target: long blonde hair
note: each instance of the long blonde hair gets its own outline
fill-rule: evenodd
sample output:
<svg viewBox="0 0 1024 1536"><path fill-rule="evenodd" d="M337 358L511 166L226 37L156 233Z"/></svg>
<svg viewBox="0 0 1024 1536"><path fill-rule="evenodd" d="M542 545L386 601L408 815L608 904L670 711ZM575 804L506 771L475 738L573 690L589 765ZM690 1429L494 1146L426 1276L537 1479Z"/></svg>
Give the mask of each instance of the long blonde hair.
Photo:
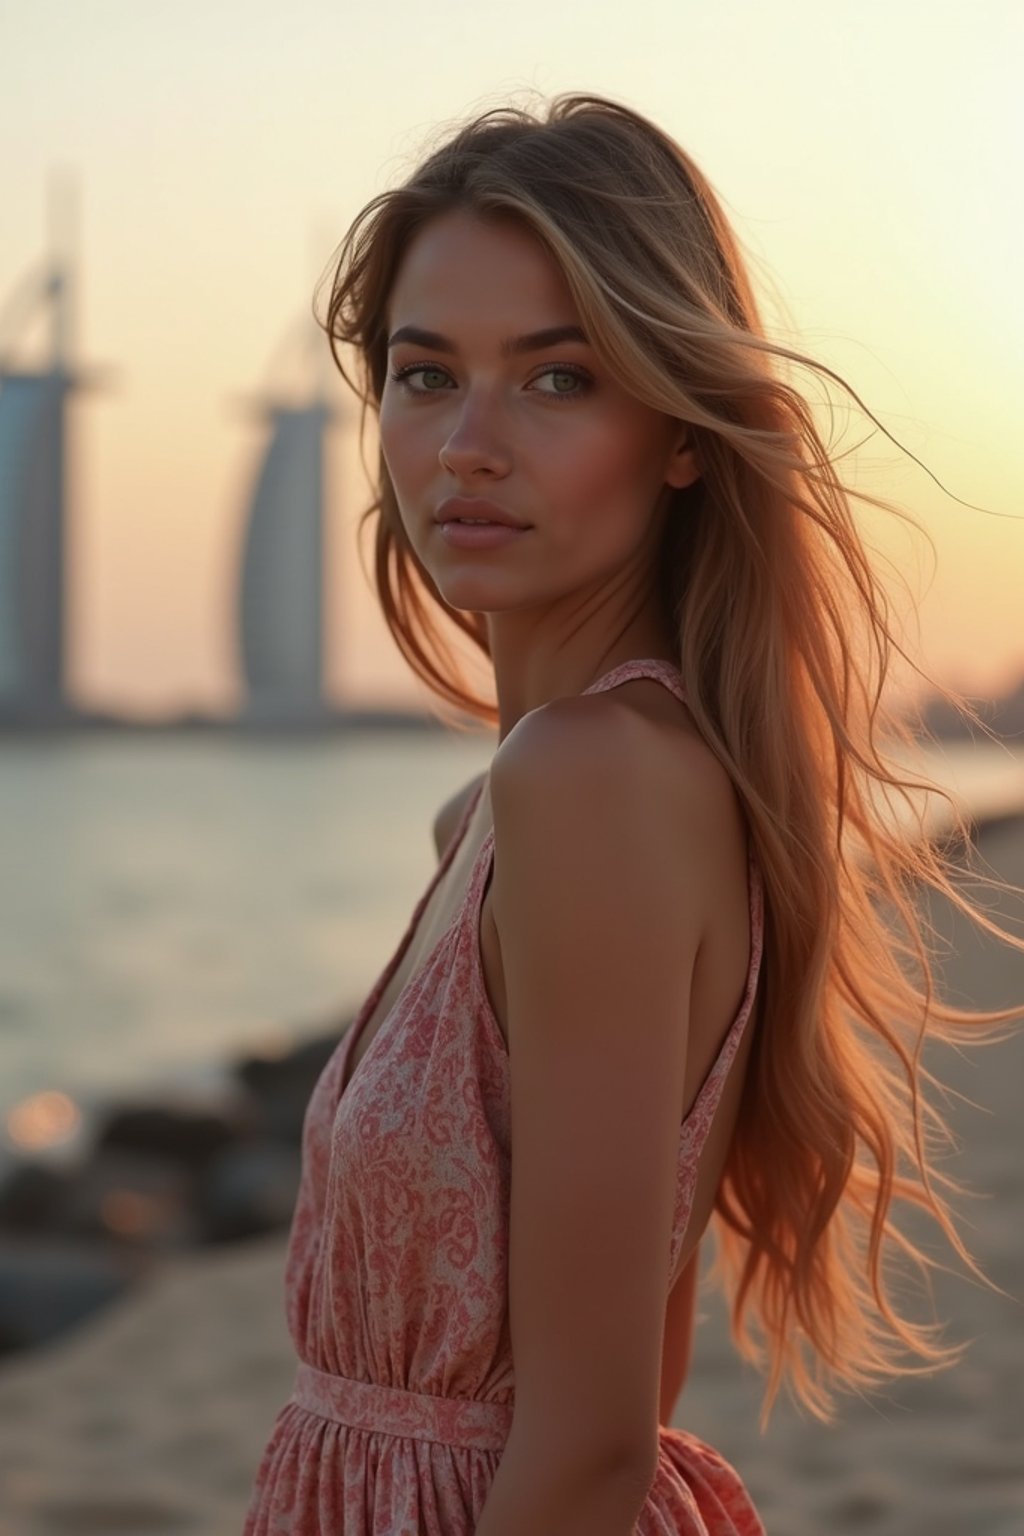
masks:
<svg viewBox="0 0 1024 1536"><path fill-rule="evenodd" d="M894 1224L891 1207L898 1197L928 1210L972 1269L943 1194L958 1187L931 1165L944 1122L922 1093L924 1036L975 1040L1013 1012L973 1013L940 1002L914 885L932 885L984 927L1017 944L957 892L941 850L891 816L893 796L910 802L921 784L895 768L884 742L911 734L882 698L896 642L889 604L851 515L850 494L905 517L889 503L844 487L803 394L783 377L782 363L803 365L855 392L826 367L767 338L737 243L710 184L683 149L638 113L600 96L557 96L538 117L512 106L489 110L450 134L400 186L376 196L352 222L333 268L324 325L337 366L372 415L378 411L386 375L386 309L395 274L411 237L424 222L454 208L520 221L544 243L564 273L587 334L603 361L638 399L689 424L702 477L677 497L660 555L659 585L693 717L737 787L765 881L767 917L761 1007L738 1123L716 1202L717 1273L730 1297L733 1338L741 1354L766 1368L764 1420L783 1381L818 1417L831 1418L833 1386L872 1386L890 1375L945 1365L958 1353L896 1307L882 1260L893 1247L926 1274L932 1261ZM488 656L485 616L449 608L407 542L383 458L366 520L375 520L375 580L386 623L413 670L447 703L493 723L497 711L468 687L450 638L453 624Z"/></svg>

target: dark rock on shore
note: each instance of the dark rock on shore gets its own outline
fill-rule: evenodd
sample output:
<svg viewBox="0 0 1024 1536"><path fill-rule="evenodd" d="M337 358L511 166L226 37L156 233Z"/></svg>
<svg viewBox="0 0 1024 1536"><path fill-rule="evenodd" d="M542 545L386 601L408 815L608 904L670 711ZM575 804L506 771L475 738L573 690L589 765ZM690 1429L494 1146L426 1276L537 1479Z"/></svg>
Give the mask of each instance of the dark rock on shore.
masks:
<svg viewBox="0 0 1024 1536"><path fill-rule="evenodd" d="M268 1138L229 1148L212 1162L196 1192L195 1211L203 1243L223 1243L261 1235L289 1226L297 1197L301 1168L301 1157L299 1149Z"/></svg>
<svg viewBox="0 0 1024 1536"><path fill-rule="evenodd" d="M312 1089L349 1023L340 1020L323 1033L303 1038L284 1056L245 1055L231 1065L227 1086L212 1104L208 1092L191 1104L180 1088L163 1100L156 1092L137 1102L113 1102L101 1108L82 1154L71 1166L55 1167L38 1158L17 1161L0 1184L0 1354L32 1348L75 1327L142 1277L162 1255L235 1242L289 1228L299 1184L303 1119Z"/></svg>
<svg viewBox="0 0 1024 1536"><path fill-rule="evenodd" d="M304 1116L310 1095L318 1077L336 1048L346 1026L334 1026L329 1033L304 1040L284 1057L246 1056L235 1065L235 1075L258 1106L263 1132L295 1147L300 1146Z"/></svg>
<svg viewBox="0 0 1024 1536"><path fill-rule="evenodd" d="M167 1107L159 1104L123 1106L109 1115L96 1140L96 1150L118 1149L151 1156L198 1169L235 1140L253 1134L259 1119L256 1105L230 1102L217 1111Z"/></svg>
<svg viewBox="0 0 1024 1536"><path fill-rule="evenodd" d="M33 1162L15 1164L0 1191L0 1232L22 1234L56 1230L60 1224L73 1178L66 1172Z"/></svg>
<svg viewBox="0 0 1024 1536"><path fill-rule="evenodd" d="M56 1241L15 1244L0 1238L0 1355L34 1347L62 1334L121 1297L138 1276L137 1267L111 1253Z"/></svg>
<svg viewBox="0 0 1024 1536"><path fill-rule="evenodd" d="M59 1230L66 1236L101 1241L109 1239L118 1245L153 1251L175 1251L195 1245L195 1223L192 1213L192 1181L187 1170L174 1159L150 1153L129 1151L98 1145L67 1189Z"/></svg>

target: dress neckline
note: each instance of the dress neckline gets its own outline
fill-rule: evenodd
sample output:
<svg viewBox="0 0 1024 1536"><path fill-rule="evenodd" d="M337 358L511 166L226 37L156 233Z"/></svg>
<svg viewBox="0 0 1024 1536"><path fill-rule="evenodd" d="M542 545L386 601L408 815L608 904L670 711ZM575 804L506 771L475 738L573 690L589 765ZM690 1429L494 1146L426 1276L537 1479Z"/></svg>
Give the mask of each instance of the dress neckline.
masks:
<svg viewBox="0 0 1024 1536"><path fill-rule="evenodd" d="M365 1056L349 1075L349 1063L356 1044L412 943L424 911L433 893L450 866L463 841L483 791L483 779L464 809L462 818L445 852L414 909L406 929L395 950L346 1032L341 1049L338 1081L341 1086L335 1098L335 1111L348 1094L353 1082L365 1063ZM431 962L438 949L459 922L465 899L449 926L423 961L421 970ZM379 1027L365 1054L372 1051L380 1032Z"/></svg>
<svg viewBox="0 0 1024 1536"><path fill-rule="evenodd" d="M357 1042L372 1016L380 1000L409 950L426 906L462 844L482 795L486 779L486 774L464 809L462 818L445 852L413 912L406 929L393 954L347 1030L341 1049L338 1074L339 1090L335 1098L335 1113L350 1091L352 1084L365 1062L365 1055L350 1073L349 1066ZM616 664L581 691L583 695L600 692L629 680L651 675L650 669L654 668L673 694L683 700L681 673L675 663L663 658L635 658ZM464 909L474 891L481 857L493 842L493 827L485 836L470 875L463 900L451 923L422 963L420 969L425 969L433 959L439 947L461 920ZM380 1031L380 1025L365 1054L373 1049Z"/></svg>
<svg viewBox="0 0 1024 1536"><path fill-rule="evenodd" d="M651 676L651 669L655 669L657 678L663 681L671 680L670 688L678 697L682 697L682 674L676 663L664 658L652 657L631 659L617 664L608 670L581 692L587 694L605 690L622 682Z"/></svg>

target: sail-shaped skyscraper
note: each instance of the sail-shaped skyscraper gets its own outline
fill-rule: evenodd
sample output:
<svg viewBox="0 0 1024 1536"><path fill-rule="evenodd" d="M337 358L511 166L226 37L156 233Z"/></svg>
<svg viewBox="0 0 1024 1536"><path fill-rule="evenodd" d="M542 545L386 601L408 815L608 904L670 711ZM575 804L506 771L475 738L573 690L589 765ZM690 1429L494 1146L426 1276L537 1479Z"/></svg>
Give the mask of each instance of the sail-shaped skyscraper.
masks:
<svg viewBox="0 0 1024 1536"><path fill-rule="evenodd" d="M241 667L246 693L240 716L244 722L289 724L320 720L331 708L323 690L324 619L325 433L333 413L327 402L323 366L313 369L313 396L303 404L285 404L264 397L255 406L270 431L244 510L237 611L237 629ZM303 353L316 342L326 351L322 337L309 325L303 338Z"/></svg>

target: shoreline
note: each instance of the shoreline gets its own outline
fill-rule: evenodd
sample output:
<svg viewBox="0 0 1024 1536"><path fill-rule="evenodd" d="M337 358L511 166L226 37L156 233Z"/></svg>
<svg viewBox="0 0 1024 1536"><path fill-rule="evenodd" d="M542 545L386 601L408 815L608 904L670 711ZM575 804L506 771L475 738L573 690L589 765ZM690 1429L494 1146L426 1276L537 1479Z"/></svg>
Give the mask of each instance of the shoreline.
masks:
<svg viewBox="0 0 1024 1536"><path fill-rule="evenodd" d="M702 1288L692 1369L671 1423L708 1441L739 1468L772 1536L905 1536L918 1530L941 1536L977 1529L989 1536L1014 1536L1024 1499L1024 1440L1016 1404L1024 1363L1024 1267L1018 1235L1024 1226L1024 1149L1017 1102L1024 1075L1024 1028L1004 1042L975 1052L946 1051L930 1064L955 1095L944 1108L964 1149L948 1169L984 1196L958 1204L968 1245L1005 1298L963 1277L958 1261L944 1246L938 1256L954 1273L936 1276L937 1306L953 1341L973 1340L960 1365L933 1378L905 1378L873 1396L841 1399L836 1429L821 1427L780 1401L764 1438L758 1433L759 1380L732 1352L722 1297ZM0 1359L0 1522L6 1536L73 1536L240 1530L261 1450L291 1389L296 1359L284 1319L285 1225L274 1231L208 1247L161 1253L125 1293L59 1337ZM946 902L934 901L937 923L951 945L948 988L980 1008L1024 998L1024 958L975 935ZM1024 887L1024 815L988 820L976 834L977 862Z"/></svg>
<svg viewBox="0 0 1024 1536"><path fill-rule="evenodd" d="M177 1256L220 1251L240 1242L287 1232L301 1173L302 1126L306 1105L318 1076L352 1024L354 1008L290 1032L283 1050L263 1042L198 1063L194 1077L166 1085L155 1080L125 1092L93 1095L74 1106L81 1116L72 1138L35 1154L8 1143L0 1154L0 1366L83 1326L89 1315L126 1300L134 1287ZM929 837L961 871L984 859L986 844L1009 840L1024 826L1024 808L1008 810L1000 799L970 814L964 809L966 838L946 819L928 816ZM11 1306L11 1285L33 1295L28 1311ZM39 1292L51 1289L52 1327L40 1317ZM59 1100L66 1095L43 1094L36 1099ZM1024 886L1024 862L1014 878Z"/></svg>

